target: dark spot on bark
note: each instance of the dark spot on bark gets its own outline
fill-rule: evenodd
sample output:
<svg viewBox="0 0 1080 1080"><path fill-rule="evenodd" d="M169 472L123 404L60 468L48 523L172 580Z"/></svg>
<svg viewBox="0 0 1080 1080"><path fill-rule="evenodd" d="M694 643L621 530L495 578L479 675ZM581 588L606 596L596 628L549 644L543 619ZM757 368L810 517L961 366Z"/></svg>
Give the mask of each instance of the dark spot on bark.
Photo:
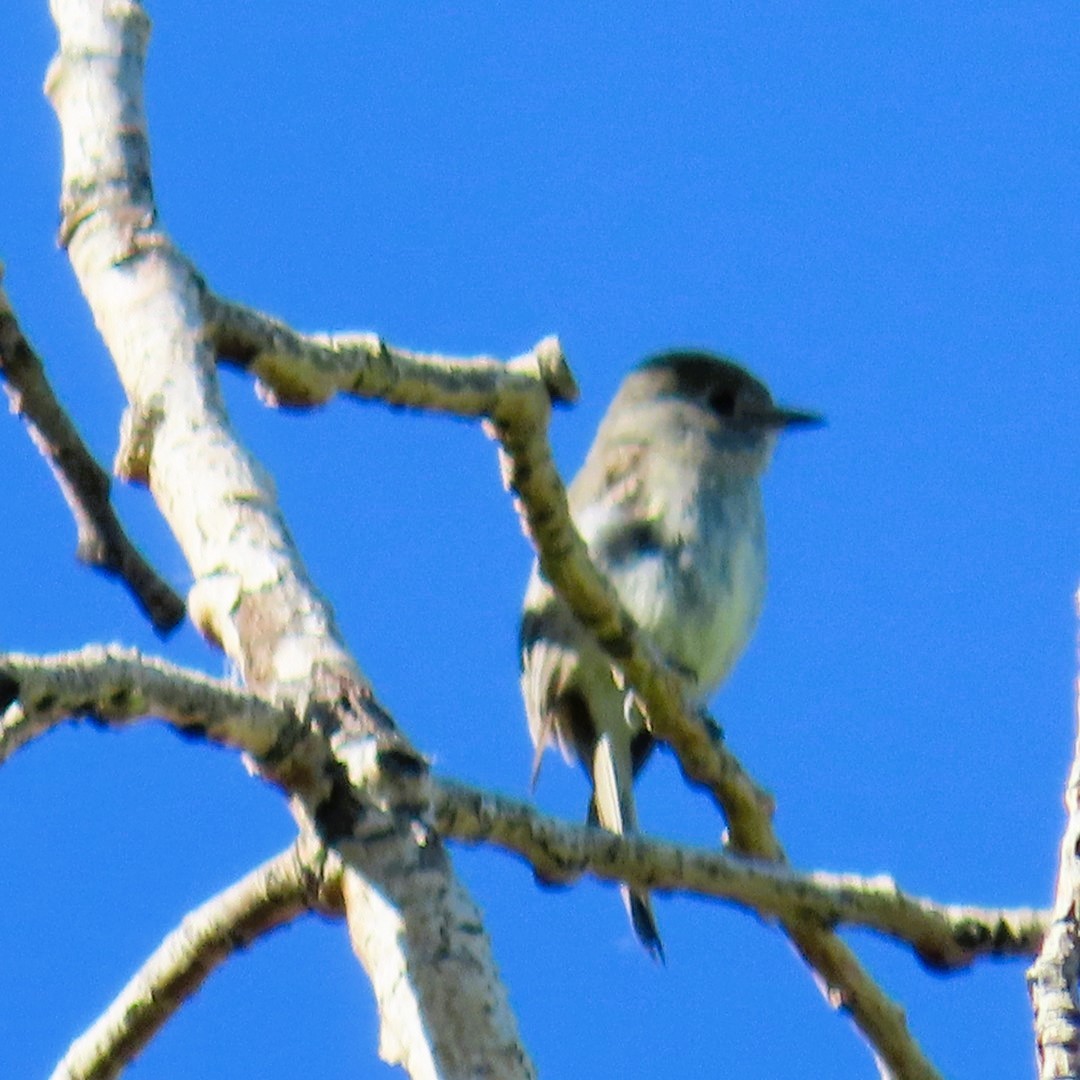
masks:
<svg viewBox="0 0 1080 1080"><path fill-rule="evenodd" d="M352 835L363 812L363 807L353 795L347 777L339 776L334 778L329 796L319 804L314 813L315 822L321 837L328 846L332 846L338 842Z"/></svg>
<svg viewBox="0 0 1080 1080"><path fill-rule="evenodd" d="M5 711L12 703L18 699L19 685L18 681L8 674L0 671L0 712Z"/></svg>

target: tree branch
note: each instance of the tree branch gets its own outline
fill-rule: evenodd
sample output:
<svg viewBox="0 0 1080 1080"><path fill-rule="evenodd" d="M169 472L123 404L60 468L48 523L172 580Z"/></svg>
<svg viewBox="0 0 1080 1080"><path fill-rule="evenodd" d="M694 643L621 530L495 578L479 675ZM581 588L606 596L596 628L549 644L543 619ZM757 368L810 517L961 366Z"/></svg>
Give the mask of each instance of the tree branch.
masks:
<svg viewBox="0 0 1080 1080"><path fill-rule="evenodd" d="M157 224L142 83L150 21L136 0L52 0L61 45L47 75L46 90L63 132L64 164L61 237L129 400L121 472L147 482L196 579L188 600L195 624L226 651L248 685L314 722L336 763L329 786L300 787L292 805L302 828L316 830L346 862L346 909L354 948L370 977L380 1004L381 1049L416 1077L470 1078L485 1070L492 1079L533 1076L476 907L456 878L442 844L423 819L428 809L427 766L379 704L343 639L330 605L313 584L298 554L265 469L237 440L226 414L202 309L204 282Z"/></svg>
<svg viewBox="0 0 1080 1080"><path fill-rule="evenodd" d="M82 562L120 580L160 634L175 628L185 615L184 602L158 574L126 536L110 502L110 479L92 455L52 390L41 362L23 334L5 291L0 283L0 370L12 410L25 420L29 436L50 467L76 523L78 538L76 556Z"/></svg>
<svg viewBox="0 0 1080 1080"><path fill-rule="evenodd" d="M1045 912L946 905L904 894L890 878L820 873L799 874L783 866L653 840L642 834L626 838L541 815L533 806L444 779L434 786L435 824L442 835L465 843L486 842L523 857L544 881L569 882L587 873L602 880L729 900L767 917L813 916L825 924L861 926L910 944L924 964L936 970L962 968L984 956L1030 956L1036 952L1049 916ZM323 739L286 706L274 705L255 694L128 649L92 646L76 652L43 657L0 653L0 763L40 735L78 715L112 726L158 717L183 734L247 752L285 788L312 785L312 775L332 767Z"/></svg>
<svg viewBox="0 0 1080 1080"><path fill-rule="evenodd" d="M314 798L328 797L340 768L324 738L309 720L297 716L291 706L274 704L254 693L125 647L96 645L72 652L40 657L16 653L0 654L0 764L32 740L72 718L84 716L102 724L121 724L150 716L162 718L184 736L206 739L249 754L260 765L262 772L292 794L305 793Z"/></svg>
<svg viewBox="0 0 1080 1080"><path fill-rule="evenodd" d="M441 411L467 417L492 416L501 401L515 397L571 402L578 398L578 389L556 338L545 338L521 357L505 362L488 357L458 358L401 349L370 333L301 334L275 318L206 291L203 296L203 311L208 334L220 358L252 372L257 377L260 396L270 406L308 407L323 404L339 393L366 399L378 399L397 405Z"/></svg>
<svg viewBox="0 0 1080 1080"><path fill-rule="evenodd" d="M444 779L437 784L435 796L436 824L444 835L469 843L487 842L522 857L545 882L568 883L587 873L600 880L731 901L767 918L810 916L831 927L842 925L862 927L911 945L921 962L936 971L961 969L984 957L1026 957L1036 953L1048 923L1048 912L1029 909L991 909L955 904L947 905L903 893L890 877L816 872L801 874L776 864L654 840L642 834L624 837L543 816L531 805Z"/></svg>
<svg viewBox="0 0 1080 1080"><path fill-rule="evenodd" d="M70 1047L52 1074L51 1080L110 1080L135 1058L185 1001L199 989L213 971L233 955L280 926L309 911L340 914L340 863L322 849L297 842L188 914L174 930L170 932L106 1010Z"/></svg>
<svg viewBox="0 0 1080 1080"><path fill-rule="evenodd" d="M544 577L567 602L576 618L594 634L635 693L654 736L672 746L686 778L710 791L726 815L729 847L739 854L784 864L787 858L772 828L772 798L754 781L722 743L718 726L688 708L680 678L663 663L620 603L612 587L596 569L570 519L565 489L554 468L546 440L547 413L507 408L492 416L493 428L503 449L503 473L508 487L515 493L527 533L533 538ZM817 919L801 915L782 918L782 925L804 959L818 975L820 986L829 1004L849 1013L873 1050L882 1076L918 1080L935 1080L939 1075L908 1030L904 1013L871 978L848 947Z"/></svg>

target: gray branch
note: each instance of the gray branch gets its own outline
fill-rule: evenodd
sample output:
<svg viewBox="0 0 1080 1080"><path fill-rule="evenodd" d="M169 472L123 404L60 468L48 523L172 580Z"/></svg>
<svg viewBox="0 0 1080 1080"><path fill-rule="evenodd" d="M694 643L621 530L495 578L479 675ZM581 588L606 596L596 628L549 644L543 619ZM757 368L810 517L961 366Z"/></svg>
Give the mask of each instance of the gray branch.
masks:
<svg viewBox="0 0 1080 1080"><path fill-rule="evenodd" d="M628 883L645 889L719 898L775 920L811 916L826 926L859 926L911 945L920 960L934 971L959 970L984 957L1030 957L1037 951L1047 927L1049 912L1030 909L994 909L937 902L904 893L890 877L814 872L800 874L786 867L713 851L661 842L640 834L622 838L599 829L570 824L540 814L531 805L443 779L436 788L436 821L441 833L463 842L491 844L525 859L543 881L566 884L586 874L603 881Z"/></svg>
<svg viewBox="0 0 1080 1080"><path fill-rule="evenodd" d="M1047 912L943 904L904 894L890 878L814 872L802 875L788 868L718 852L665 843L641 835L625 838L547 817L528 804L443 779L433 786L435 823L441 835L465 843L487 843L524 858L543 881L570 882L586 873L603 880L726 900L773 919L812 916L828 926L860 926L910 944L923 963L936 970L963 968L986 956L1033 956L1049 921ZM156 717L188 736L246 752L290 794L312 784L312 777L335 766L316 730L285 706L275 705L250 692L129 649L91 647L76 652L43 657L0 653L0 762L73 716L118 726Z"/></svg>
<svg viewBox="0 0 1080 1080"><path fill-rule="evenodd" d="M440 840L425 823L427 766L380 704L344 640L331 606L304 567L265 467L240 443L227 415L203 311L204 281L161 227L155 202L143 91L149 20L137 0L53 0L51 8L61 41L46 78L46 91L63 131L62 241L129 400L119 472L147 482L193 573L188 608L197 627L228 654L248 687L291 706L323 741L333 767L291 779L292 808L303 832L317 832L346 862L344 892L353 948L371 979L380 1008L380 1053L418 1077L475 1077L481 1063L491 1076L515 1080L534 1075L475 904L456 876Z"/></svg>

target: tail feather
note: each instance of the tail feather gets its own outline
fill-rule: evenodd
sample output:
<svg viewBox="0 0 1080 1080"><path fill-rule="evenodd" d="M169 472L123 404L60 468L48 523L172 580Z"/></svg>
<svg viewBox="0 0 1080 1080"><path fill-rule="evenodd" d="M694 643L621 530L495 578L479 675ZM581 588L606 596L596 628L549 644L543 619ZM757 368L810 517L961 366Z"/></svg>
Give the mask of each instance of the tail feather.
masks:
<svg viewBox="0 0 1080 1080"><path fill-rule="evenodd" d="M594 795L590 808L590 820L595 810L595 820L605 829L620 836L635 832L637 825L632 786L633 770L629 745L617 745L609 733L602 733L598 739L594 750L592 768ZM621 891L631 924L638 939L655 960L664 963L664 952L648 893L622 885Z"/></svg>
<svg viewBox="0 0 1080 1080"><path fill-rule="evenodd" d="M649 953L652 959L663 965L666 961L663 944L659 934L648 892L633 890L624 885L621 891L634 930L639 940Z"/></svg>

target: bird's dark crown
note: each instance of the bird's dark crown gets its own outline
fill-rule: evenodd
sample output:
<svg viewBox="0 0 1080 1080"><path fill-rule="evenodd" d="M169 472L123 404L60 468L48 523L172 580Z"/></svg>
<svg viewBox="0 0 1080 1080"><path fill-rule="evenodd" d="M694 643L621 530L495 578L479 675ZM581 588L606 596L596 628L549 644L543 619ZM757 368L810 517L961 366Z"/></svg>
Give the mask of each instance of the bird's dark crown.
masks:
<svg viewBox="0 0 1080 1080"><path fill-rule="evenodd" d="M703 352L673 351L654 356L644 361L630 374L624 385L624 393L631 398L648 398L670 396L705 402L714 411L722 415L728 415L740 411L739 406L755 409L768 409L772 407L772 398L766 386L738 364L728 359Z"/></svg>

